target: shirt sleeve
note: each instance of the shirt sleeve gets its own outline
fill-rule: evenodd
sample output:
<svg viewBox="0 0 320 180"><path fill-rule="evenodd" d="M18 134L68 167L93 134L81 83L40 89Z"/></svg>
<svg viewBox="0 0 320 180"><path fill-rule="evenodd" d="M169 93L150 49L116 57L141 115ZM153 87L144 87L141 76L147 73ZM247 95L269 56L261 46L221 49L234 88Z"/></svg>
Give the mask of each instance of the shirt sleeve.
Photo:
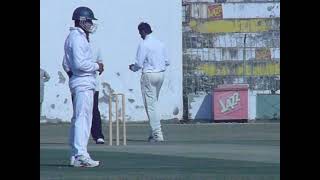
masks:
<svg viewBox="0 0 320 180"><path fill-rule="evenodd" d="M136 57L136 63L135 63L133 68L135 72L136 71L137 71L142 68L146 57L147 52L145 47L144 47L142 43L140 43L137 50Z"/></svg>
<svg viewBox="0 0 320 180"><path fill-rule="evenodd" d="M98 47L96 51L96 53L95 58L96 56L95 62L99 62L102 63L103 59L102 60L101 49ZM99 80L99 75L96 76L97 81L97 85L99 82L98 78ZM96 87L97 92L99 89L98 84Z"/></svg>
<svg viewBox="0 0 320 180"><path fill-rule="evenodd" d="M84 72L94 72L98 70L99 69L99 65L96 63L92 62L92 60L86 58L84 52L85 50L86 52L86 48L83 41L79 38L75 38L73 42L72 52L73 56L74 64L75 68L80 70Z"/></svg>
<svg viewBox="0 0 320 180"><path fill-rule="evenodd" d="M62 65L65 72L67 73L71 70L70 69L66 60L65 56L64 55Z"/></svg>

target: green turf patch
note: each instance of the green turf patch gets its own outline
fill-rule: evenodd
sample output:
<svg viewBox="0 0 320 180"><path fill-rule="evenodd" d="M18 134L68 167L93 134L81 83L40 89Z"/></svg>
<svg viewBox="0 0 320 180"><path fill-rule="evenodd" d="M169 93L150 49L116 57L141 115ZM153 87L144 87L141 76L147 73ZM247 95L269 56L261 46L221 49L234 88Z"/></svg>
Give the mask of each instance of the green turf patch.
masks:
<svg viewBox="0 0 320 180"><path fill-rule="evenodd" d="M69 154L68 150L41 149L40 158L40 171L41 179L49 179L53 180L62 179L74 179L78 180L87 179L95 180L102 179L118 180L133 179L141 180L148 179L179 179L183 180L194 179L221 179L225 180L248 179L256 180L263 179L280 179L280 164L269 163L216 159L196 158L169 156L158 155L140 154L120 152L112 152L90 151L91 155L93 158L102 162L100 166L96 168L75 168L68 166L69 162Z"/></svg>

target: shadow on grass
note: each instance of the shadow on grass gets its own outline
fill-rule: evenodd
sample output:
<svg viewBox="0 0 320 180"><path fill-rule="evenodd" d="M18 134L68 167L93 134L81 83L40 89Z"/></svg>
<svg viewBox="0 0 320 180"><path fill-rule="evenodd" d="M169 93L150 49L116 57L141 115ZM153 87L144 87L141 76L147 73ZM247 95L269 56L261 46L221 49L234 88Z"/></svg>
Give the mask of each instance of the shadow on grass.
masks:
<svg viewBox="0 0 320 180"><path fill-rule="evenodd" d="M40 168L41 166L46 167L73 167L71 165L61 164L40 164Z"/></svg>

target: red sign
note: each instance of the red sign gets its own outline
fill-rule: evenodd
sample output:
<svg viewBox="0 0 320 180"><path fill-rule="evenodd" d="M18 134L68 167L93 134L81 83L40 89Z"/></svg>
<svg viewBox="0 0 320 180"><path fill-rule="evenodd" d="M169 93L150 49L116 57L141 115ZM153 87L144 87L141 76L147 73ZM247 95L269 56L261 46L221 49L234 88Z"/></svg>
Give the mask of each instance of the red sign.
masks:
<svg viewBox="0 0 320 180"><path fill-rule="evenodd" d="M248 90L247 86L240 87L239 85L233 85L233 87L231 86L227 86L219 88L219 87L214 90L213 95L213 109L214 115L213 119L216 120L231 120L240 119L238 120L248 119Z"/></svg>
<svg viewBox="0 0 320 180"><path fill-rule="evenodd" d="M223 18L222 5L220 4L215 4L213 5L209 5L208 8L208 18L213 19L217 19L215 20L221 19Z"/></svg>

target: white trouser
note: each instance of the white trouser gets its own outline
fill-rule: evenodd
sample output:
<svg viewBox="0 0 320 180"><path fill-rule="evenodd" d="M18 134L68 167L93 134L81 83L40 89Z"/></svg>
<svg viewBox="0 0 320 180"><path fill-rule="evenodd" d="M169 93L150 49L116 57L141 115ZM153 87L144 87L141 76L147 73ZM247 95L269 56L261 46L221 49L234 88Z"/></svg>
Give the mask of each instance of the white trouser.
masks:
<svg viewBox="0 0 320 180"><path fill-rule="evenodd" d="M142 97L143 97L144 104L149 121L149 124L152 132L161 132L161 128L160 119L159 115L157 111L157 104L160 90L164 80L164 72L158 72L156 73L142 73L140 82L141 84Z"/></svg>
<svg viewBox="0 0 320 180"><path fill-rule="evenodd" d="M91 127L92 123L93 101L93 97L94 91L93 89L91 90L80 91L78 92L76 91L72 94L73 98L73 116L71 122L69 141L71 148L71 154L72 156L83 155L87 157L90 157L87 151L88 139L89 141Z"/></svg>

